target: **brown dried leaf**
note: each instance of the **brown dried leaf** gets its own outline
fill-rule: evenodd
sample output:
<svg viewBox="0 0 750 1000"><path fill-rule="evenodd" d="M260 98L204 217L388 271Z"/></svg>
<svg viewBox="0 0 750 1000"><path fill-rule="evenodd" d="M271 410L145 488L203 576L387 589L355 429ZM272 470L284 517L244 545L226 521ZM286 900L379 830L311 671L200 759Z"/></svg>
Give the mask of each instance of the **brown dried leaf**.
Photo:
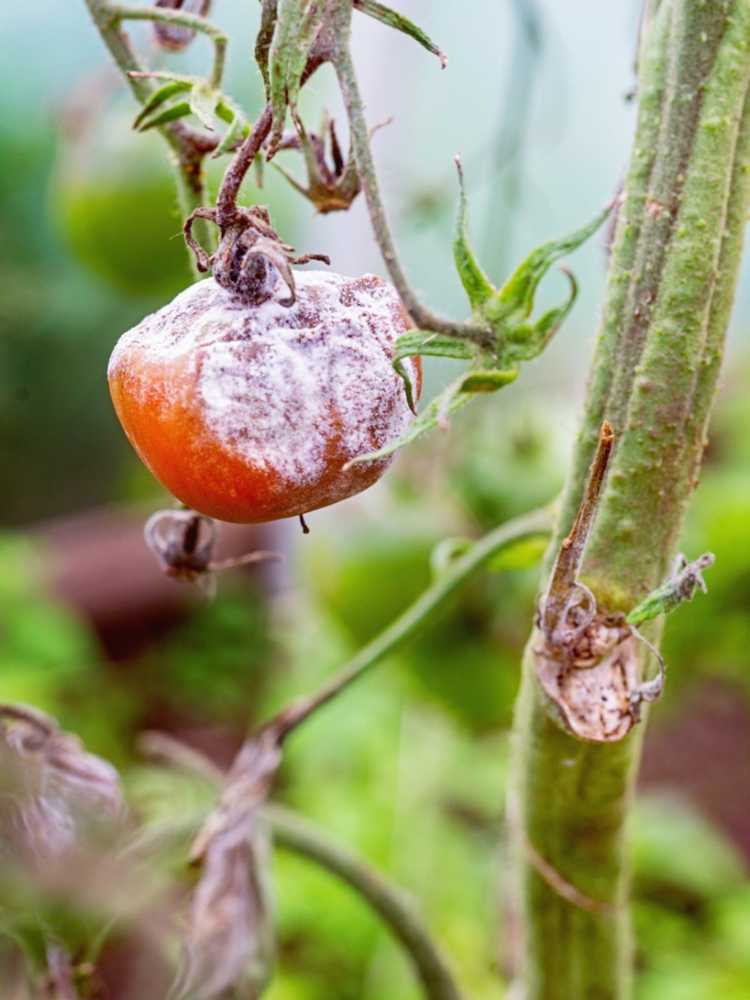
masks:
<svg viewBox="0 0 750 1000"><path fill-rule="evenodd" d="M208 1000L241 983L248 997L258 996L269 974L272 946L271 913L265 875L268 864L268 840L266 831L259 819L259 807L264 803L281 758L277 732L268 728L245 743L228 774L218 806L209 816L193 845L190 860L201 865L201 875L192 899L184 945L183 964L172 992L173 997Z"/></svg>
<svg viewBox="0 0 750 1000"><path fill-rule="evenodd" d="M123 802L118 773L108 762L86 751L78 738L60 730L55 721L37 710L24 706L0 706L0 753L3 793L0 797L0 829L23 853L41 857L58 856L75 844L81 824L104 819L113 821L122 813Z"/></svg>

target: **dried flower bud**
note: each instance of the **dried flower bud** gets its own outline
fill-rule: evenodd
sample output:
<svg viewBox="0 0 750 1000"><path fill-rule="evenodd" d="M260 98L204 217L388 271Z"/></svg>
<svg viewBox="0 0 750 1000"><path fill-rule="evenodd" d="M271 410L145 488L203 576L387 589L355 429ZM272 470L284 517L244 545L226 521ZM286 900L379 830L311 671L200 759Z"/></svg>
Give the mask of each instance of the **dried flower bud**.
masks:
<svg viewBox="0 0 750 1000"><path fill-rule="evenodd" d="M307 132L298 116L294 115L296 134L282 140L278 149L299 149L304 157L307 174L307 187L301 184L279 165L275 164L277 168L295 189L315 205L321 214L348 210L361 189L360 180L351 148L345 161L340 147L333 120L325 118L319 134ZM330 163L327 158L330 150ZM326 149L327 143L331 150Z"/></svg>
<svg viewBox="0 0 750 1000"><path fill-rule="evenodd" d="M156 21L153 25L154 34L157 44L164 49L171 51L180 51L187 47L193 40L195 36L195 31L184 26ZM206 17L209 12L210 0L156 0L155 6L162 9L177 10Z"/></svg>
<svg viewBox="0 0 750 1000"><path fill-rule="evenodd" d="M215 595L216 587L216 574L225 570L263 561L281 558L276 552L258 551L220 561L214 559L214 550L218 537L218 523L213 519L187 510L160 510L151 515L144 528L144 537L147 545L156 556L165 574L173 578L197 584L209 598Z"/></svg>

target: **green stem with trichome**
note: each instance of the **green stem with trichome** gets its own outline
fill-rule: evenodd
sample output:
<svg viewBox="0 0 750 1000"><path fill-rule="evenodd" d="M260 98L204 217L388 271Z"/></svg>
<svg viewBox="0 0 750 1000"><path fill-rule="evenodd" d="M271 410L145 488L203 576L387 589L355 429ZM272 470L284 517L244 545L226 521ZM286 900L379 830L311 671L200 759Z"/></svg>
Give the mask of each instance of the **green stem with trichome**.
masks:
<svg viewBox="0 0 750 1000"><path fill-rule="evenodd" d="M353 152L374 235L390 277L413 323L415 328L456 336L486 346L492 343L491 331L474 323L458 323L439 316L423 305L412 287L400 262L381 195L370 143L370 129L365 118L364 107L348 42L343 42L334 63L349 121ZM347 24L341 28L348 32L349 28Z"/></svg>
<svg viewBox="0 0 750 1000"><path fill-rule="evenodd" d="M582 425L550 559L554 558L576 517L601 424L606 418L614 427L616 446L581 568L581 576L604 611L627 612L661 582L673 557L686 505L696 481L732 303L750 197L750 107L750 0L696 3L691 0L662 0L645 20L649 32L641 47L638 124L610 262L607 296ZM519 877L519 901L524 931L520 962L526 1000L621 1000L631 994L632 966L629 926L626 827L644 727L610 743L585 742L573 737L549 711L537 680L538 635L527 648L515 722L515 756L510 805Z"/></svg>

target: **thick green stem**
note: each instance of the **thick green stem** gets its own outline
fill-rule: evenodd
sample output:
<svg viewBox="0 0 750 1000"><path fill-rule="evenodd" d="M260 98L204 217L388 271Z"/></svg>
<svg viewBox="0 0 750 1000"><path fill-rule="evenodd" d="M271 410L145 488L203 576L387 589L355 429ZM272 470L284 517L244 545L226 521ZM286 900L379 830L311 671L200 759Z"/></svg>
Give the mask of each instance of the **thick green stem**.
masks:
<svg viewBox="0 0 750 1000"><path fill-rule="evenodd" d="M750 196L750 104L750 0L664 0L651 6L640 56L639 117L610 265L607 296L582 425L549 566L576 517L601 424L605 418L615 427L615 451L582 566L582 576L604 611L628 611L660 583L673 556L686 505L697 480L735 287ZM525 1000L622 1000L630 995L632 974L627 898L628 890L626 824L642 738L642 725L611 743L584 742L571 735L550 712L538 682L540 637L534 634L527 650L515 722L515 758L509 810L514 831L524 938L520 962Z"/></svg>

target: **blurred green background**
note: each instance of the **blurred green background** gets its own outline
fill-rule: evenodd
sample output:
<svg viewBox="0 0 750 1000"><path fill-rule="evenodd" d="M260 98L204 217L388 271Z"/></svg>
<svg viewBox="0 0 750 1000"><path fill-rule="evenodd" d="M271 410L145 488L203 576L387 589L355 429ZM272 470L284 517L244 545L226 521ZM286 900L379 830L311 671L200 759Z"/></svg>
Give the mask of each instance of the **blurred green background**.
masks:
<svg viewBox="0 0 750 1000"><path fill-rule="evenodd" d="M445 536L473 536L554 496L562 484L603 286L604 250L596 239L571 261L583 287L580 303L549 354L526 369L520 382L400 457L388 479L366 495L310 517L312 535L302 538L295 523L227 535L231 547L271 544L288 555L282 569L225 578L213 604L162 578L139 538L143 517L167 499L132 455L112 415L106 389L106 360L118 335L189 281L169 168L159 138L130 132L135 105L119 85L81 3L41 2L0 11L4 58L0 73L0 451L4 471L0 522L0 701L27 701L47 710L121 768L138 809L180 813L184 788L137 756L136 736L146 728L164 728L227 762L247 726L319 683L428 585L432 549ZM383 182L408 269L430 303L460 315L462 300L451 270L449 234L455 199L451 154L462 150L472 202L472 226L488 270L498 279L533 244L576 226L612 195L623 170L632 128L632 63L639 4L525 2L445 4L401 3L448 50L447 72L412 44L373 24L358 24L356 39L370 119L395 118L374 140ZM502 828L508 737L520 655L533 612L537 566L480 573L426 632L293 737L275 794L352 845L415 894L472 999L503 997L512 960L502 919L509 875ZM710 594L674 615L667 628L668 691L652 713L633 835L638 1000L738 1000L750 997L750 663L750 400L742 337L750 321L747 267L733 324L735 331L701 482L682 544L690 558L710 549L718 558L708 577ZM375 919L350 892L310 865L279 852L275 862L280 961L270 1000L410 1000L420 995L405 960ZM329 252L341 272L382 271L360 203L346 216L321 218L270 170L264 199L284 237L301 248ZM233 38L227 88L253 116L261 98L257 74L247 57L257 24L252 6L217 0L214 13ZM306 97L310 119L338 104L324 74ZM182 71L201 66L208 52L201 42L170 61ZM446 365L428 369L427 393L447 378ZM153 63L148 32L133 33ZM226 160L212 165L214 186Z"/></svg>

